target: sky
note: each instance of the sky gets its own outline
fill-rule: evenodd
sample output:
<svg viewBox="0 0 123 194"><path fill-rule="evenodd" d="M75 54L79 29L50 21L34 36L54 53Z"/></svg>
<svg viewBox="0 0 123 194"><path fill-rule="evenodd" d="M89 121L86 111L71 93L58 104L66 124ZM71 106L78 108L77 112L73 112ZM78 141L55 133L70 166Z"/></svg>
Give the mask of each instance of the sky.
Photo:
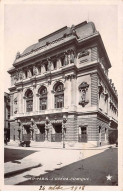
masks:
<svg viewBox="0 0 123 194"><path fill-rule="evenodd" d="M8 92L8 88L10 87L10 76L7 72L8 69L12 67L12 63L14 62L16 54L18 51L21 53L29 46L37 42L41 38L65 26L71 27L72 24L76 25L84 21L94 21L96 28L100 33L103 41L111 63L112 67L109 71L109 78L112 79L117 90L119 86L116 73L118 68L117 60L118 56L118 34L117 30L118 22L118 14L117 5L93 5L91 4L87 5L67 3L68 4L10 4L6 4L4 8L4 62L3 73L5 78L4 87L4 91Z"/></svg>

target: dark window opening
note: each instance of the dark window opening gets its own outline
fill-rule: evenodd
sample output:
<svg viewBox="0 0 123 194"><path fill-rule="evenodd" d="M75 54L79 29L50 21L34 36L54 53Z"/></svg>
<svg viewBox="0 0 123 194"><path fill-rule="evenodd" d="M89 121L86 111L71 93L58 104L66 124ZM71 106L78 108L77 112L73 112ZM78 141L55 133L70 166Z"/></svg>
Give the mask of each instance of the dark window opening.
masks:
<svg viewBox="0 0 123 194"><path fill-rule="evenodd" d="M99 134L101 131L101 126L99 126Z"/></svg>
<svg viewBox="0 0 123 194"><path fill-rule="evenodd" d="M25 76L27 79L27 71L25 71Z"/></svg>
<svg viewBox="0 0 123 194"><path fill-rule="evenodd" d="M57 95L59 96L55 96L55 108L60 108L64 107L64 95Z"/></svg>
<svg viewBox="0 0 123 194"><path fill-rule="evenodd" d="M81 142L87 142L87 127L85 126L80 127L81 129L81 134L79 134L78 141Z"/></svg>
<svg viewBox="0 0 123 194"><path fill-rule="evenodd" d="M39 102L40 100L40 110L46 110L47 108L47 88L43 86L39 91L40 97Z"/></svg>
<svg viewBox="0 0 123 194"><path fill-rule="evenodd" d="M47 98L42 98L44 99L40 98L40 110L46 110L47 108Z"/></svg>
<svg viewBox="0 0 123 194"><path fill-rule="evenodd" d="M61 65L64 66L64 64L65 58L63 56L61 59Z"/></svg>
<svg viewBox="0 0 123 194"><path fill-rule="evenodd" d="M31 90L27 90L25 97L26 96L27 97L26 102L26 111L29 112L33 111L33 94Z"/></svg>
<svg viewBox="0 0 123 194"><path fill-rule="evenodd" d="M38 69L38 73L41 74L41 66L39 66Z"/></svg>
<svg viewBox="0 0 123 194"><path fill-rule="evenodd" d="M64 107L64 93L63 84L62 83L58 83L55 87L55 108L60 108Z"/></svg>
<svg viewBox="0 0 123 194"><path fill-rule="evenodd" d="M33 75L33 68L31 68L30 70L32 77Z"/></svg>
<svg viewBox="0 0 123 194"><path fill-rule="evenodd" d="M45 70L48 71L48 64L45 64Z"/></svg>
<svg viewBox="0 0 123 194"><path fill-rule="evenodd" d="M53 61L54 70L55 69L57 69L57 60Z"/></svg>
<svg viewBox="0 0 123 194"><path fill-rule="evenodd" d="M51 134L51 141L54 142L61 142L62 140L62 124L60 123L58 124L53 125L53 126L55 130L55 134Z"/></svg>

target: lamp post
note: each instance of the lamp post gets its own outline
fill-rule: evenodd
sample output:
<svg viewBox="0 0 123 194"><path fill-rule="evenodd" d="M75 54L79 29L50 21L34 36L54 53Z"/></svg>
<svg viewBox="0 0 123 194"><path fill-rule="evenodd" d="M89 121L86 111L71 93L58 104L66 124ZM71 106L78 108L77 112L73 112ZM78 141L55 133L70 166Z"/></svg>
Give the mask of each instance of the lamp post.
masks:
<svg viewBox="0 0 123 194"><path fill-rule="evenodd" d="M63 115L63 121L62 125L63 133L63 148L65 148L65 139L66 127L65 125L67 120L65 115Z"/></svg>
<svg viewBox="0 0 123 194"><path fill-rule="evenodd" d="M18 129L18 138L20 142L20 135L21 131L20 127L21 123L20 119L17 119L17 122L19 126Z"/></svg>
<svg viewBox="0 0 123 194"><path fill-rule="evenodd" d="M31 133L31 138L33 141L33 136L34 128L33 130L34 121L32 117L31 120L31 129L32 135Z"/></svg>
<svg viewBox="0 0 123 194"><path fill-rule="evenodd" d="M48 126L49 122L49 118L47 117L46 116L46 121L45 128L47 132L47 142L48 140L48 132L49 130Z"/></svg>

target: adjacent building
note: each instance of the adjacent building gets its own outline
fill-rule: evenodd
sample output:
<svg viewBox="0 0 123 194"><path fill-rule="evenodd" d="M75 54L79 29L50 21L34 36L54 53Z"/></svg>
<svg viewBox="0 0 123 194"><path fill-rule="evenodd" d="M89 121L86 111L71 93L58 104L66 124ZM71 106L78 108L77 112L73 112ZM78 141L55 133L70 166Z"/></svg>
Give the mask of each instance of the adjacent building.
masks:
<svg viewBox="0 0 123 194"><path fill-rule="evenodd" d="M32 141L41 142L58 142L75 145L74 143L82 144L101 145L107 143L109 130L117 130L118 102L117 92L111 79L108 78L108 72L111 66L108 56L101 37L99 33L96 29L94 23L85 21L77 25L72 25L70 28L66 26L38 40L38 42L26 48L22 54L18 52L12 68L8 72L11 76L10 99L11 103L10 132L10 136L11 140L23 139L24 137L31 136Z"/></svg>
<svg viewBox="0 0 123 194"><path fill-rule="evenodd" d="M10 101L9 94L5 92L4 93L4 142L7 143L10 139L10 125L9 121L10 117Z"/></svg>

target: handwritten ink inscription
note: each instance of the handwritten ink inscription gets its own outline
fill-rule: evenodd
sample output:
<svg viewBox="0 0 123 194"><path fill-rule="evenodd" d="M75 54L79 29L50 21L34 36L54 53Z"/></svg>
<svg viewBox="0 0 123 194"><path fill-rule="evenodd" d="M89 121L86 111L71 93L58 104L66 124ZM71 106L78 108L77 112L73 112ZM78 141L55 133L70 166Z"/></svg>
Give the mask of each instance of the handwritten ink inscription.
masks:
<svg viewBox="0 0 123 194"><path fill-rule="evenodd" d="M43 190L70 190L75 191L84 190L85 185L84 187L84 185L82 186L76 186L64 187L59 185L53 186L49 186L48 189L46 189L46 187L41 185L39 189L40 190L45 191Z"/></svg>

